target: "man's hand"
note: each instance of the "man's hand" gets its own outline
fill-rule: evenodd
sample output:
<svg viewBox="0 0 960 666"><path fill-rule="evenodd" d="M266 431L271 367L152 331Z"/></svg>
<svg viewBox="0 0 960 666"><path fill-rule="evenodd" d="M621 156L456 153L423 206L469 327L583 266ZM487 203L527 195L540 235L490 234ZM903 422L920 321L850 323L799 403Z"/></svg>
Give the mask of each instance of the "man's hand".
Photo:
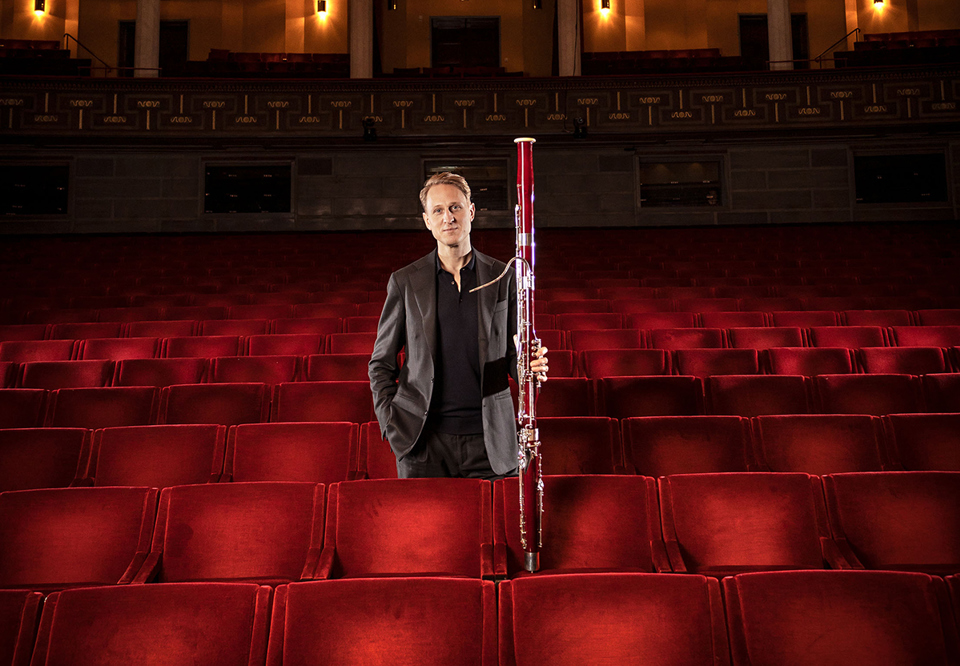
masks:
<svg viewBox="0 0 960 666"><path fill-rule="evenodd" d="M536 351L534 353L534 360L531 361L531 370L538 375L538 381L542 383L547 381L548 363L547 355L548 349L545 347L541 347Z"/></svg>

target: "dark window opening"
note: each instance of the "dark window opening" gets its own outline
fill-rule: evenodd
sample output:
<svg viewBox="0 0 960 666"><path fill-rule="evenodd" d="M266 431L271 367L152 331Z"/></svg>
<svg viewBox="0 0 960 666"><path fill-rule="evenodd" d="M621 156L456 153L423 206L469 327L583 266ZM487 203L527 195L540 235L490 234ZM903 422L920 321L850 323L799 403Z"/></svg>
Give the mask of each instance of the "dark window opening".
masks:
<svg viewBox="0 0 960 666"><path fill-rule="evenodd" d="M31 215L64 215L68 213L69 175L69 167L65 165L48 166L0 165L0 212L8 216Z"/></svg>
<svg viewBox="0 0 960 666"><path fill-rule="evenodd" d="M711 160L691 162L649 162L641 164L639 170L641 207L668 207L717 206L722 204L722 190L720 178L720 162Z"/></svg>
<svg viewBox="0 0 960 666"><path fill-rule="evenodd" d="M740 54L745 65L754 70L764 70L768 68L767 64L770 58L769 47L768 18L766 14L739 14ZM798 69L805 69L809 67L809 44L807 14L791 14L791 20L793 51L793 57L795 61L794 67Z"/></svg>
<svg viewBox="0 0 960 666"><path fill-rule="evenodd" d="M189 58L189 21L161 21L159 39L159 59L160 75L165 76L178 76L182 74L185 64ZM119 76L130 77L134 76L135 56L135 34L136 21L119 21L118 48L118 58Z"/></svg>
<svg viewBox="0 0 960 666"><path fill-rule="evenodd" d="M291 213L291 165L283 165L207 165L205 171L205 195L204 212L209 213Z"/></svg>
<svg viewBox="0 0 960 666"><path fill-rule="evenodd" d="M856 197L857 202L871 204L902 203L944 202L948 200L945 156L941 153L929 154L893 155L863 155L854 157Z"/></svg>
<svg viewBox="0 0 960 666"><path fill-rule="evenodd" d="M424 163L424 180L437 173L448 172L455 173L465 178L470 186L473 201L478 211L504 211L510 209L508 193L509 189L508 184L509 176L507 162L504 158L487 160L429 160Z"/></svg>
<svg viewBox="0 0 960 666"><path fill-rule="evenodd" d="M490 67L495 68L500 66L500 19L495 17L488 18L432 17L431 22L431 62L433 68L454 67Z"/></svg>

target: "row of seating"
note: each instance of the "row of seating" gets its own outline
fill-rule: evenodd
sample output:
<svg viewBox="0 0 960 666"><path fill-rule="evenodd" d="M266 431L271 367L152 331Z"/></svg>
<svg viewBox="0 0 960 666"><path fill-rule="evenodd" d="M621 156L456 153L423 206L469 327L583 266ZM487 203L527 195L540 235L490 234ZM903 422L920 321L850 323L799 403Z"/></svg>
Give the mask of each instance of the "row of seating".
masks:
<svg viewBox="0 0 960 666"><path fill-rule="evenodd" d="M15 619L0 637L0 648L13 656L15 665L33 663L84 665L111 663L121 649L125 663L174 662L187 653L194 662L260 665L366 663L390 656L390 663L495 666L590 663L633 663L640 657L666 666L729 665L771 666L792 663L948 664L957 662L959 630L950 608L960 609L960 577L942 579L914 573L843 571L793 571L738 575L721 583L707 577L635 573L586 574L518 579L502 583L429 577L316 581L279 586L272 598L269 587L236 583L198 583L82 588L53 593L42 606L40 593L0 591L0 612Z"/></svg>
<svg viewBox="0 0 960 666"><path fill-rule="evenodd" d="M640 417L618 420L605 417L546 417L538 419L543 454L542 467L544 474L628 474L655 477L673 474L764 471L818 474L899 470L960 471L960 414L900 414L881 418L865 415L790 415L747 418L732 416ZM324 483L362 479L397 478L395 457L375 421L359 425L343 422L278 423L231 425L159 425L104 428L93 431L81 428L42 428L0 429L0 491L78 486L148 486L153 487L222 482L289 481Z"/></svg>
<svg viewBox="0 0 960 666"><path fill-rule="evenodd" d="M272 482L187 485L163 488L109 487L26 490L0 493L0 588L26 588L46 592L80 585L207 581L241 581L272 585L301 580L399 575L439 575L494 579L523 576L524 551L519 532L518 478L493 482L470 479L388 479L325 484ZM800 473L734 473L673 475L662 477L585 475L544 477L541 572L626 571L693 573L721 577L754 571L827 568L917 571L939 576L960 573L960 472L869 472L816 476Z"/></svg>

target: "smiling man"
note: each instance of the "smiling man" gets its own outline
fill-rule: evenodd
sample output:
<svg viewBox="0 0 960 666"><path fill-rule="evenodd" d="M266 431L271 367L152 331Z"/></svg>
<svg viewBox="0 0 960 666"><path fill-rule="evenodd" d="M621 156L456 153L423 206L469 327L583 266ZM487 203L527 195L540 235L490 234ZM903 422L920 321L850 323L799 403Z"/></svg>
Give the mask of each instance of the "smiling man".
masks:
<svg viewBox="0 0 960 666"><path fill-rule="evenodd" d="M420 193L424 222L438 244L434 251L391 275L369 370L375 408L381 431L396 455L399 478L456 477L495 479L515 474L518 465L515 413L507 379L516 378L517 362L514 340L517 324L515 281L512 274L487 288L471 292L474 287L492 281L504 271L506 265L472 248L470 235L475 212L468 183L458 174L443 173L429 177ZM545 378L547 370L546 349L540 349L531 367ZM406 354L401 368L397 357L402 348Z"/></svg>

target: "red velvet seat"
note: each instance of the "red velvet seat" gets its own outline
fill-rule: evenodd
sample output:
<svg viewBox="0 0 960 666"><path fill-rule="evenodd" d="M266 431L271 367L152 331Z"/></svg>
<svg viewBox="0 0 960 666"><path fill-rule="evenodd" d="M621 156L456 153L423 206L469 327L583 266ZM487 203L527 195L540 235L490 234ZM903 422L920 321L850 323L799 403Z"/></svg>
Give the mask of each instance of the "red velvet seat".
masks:
<svg viewBox="0 0 960 666"><path fill-rule="evenodd" d="M6 361L0 361L0 389L4 389L13 387L16 381L19 370L19 364Z"/></svg>
<svg viewBox="0 0 960 666"><path fill-rule="evenodd" d="M157 663L234 664L252 666L263 664L266 650L271 590L257 585L220 583L120 586L69 590L52 595L46 602L40 626L34 664L89 666L104 664L144 664Z"/></svg>
<svg viewBox="0 0 960 666"><path fill-rule="evenodd" d="M72 488L14 491L0 494L0 588L24 588L47 591L75 586L106 585L129 582L145 559L154 525L158 490L150 488L114 488Z"/></svg>
<svg viewBox="0 0 960 666"><path fill-rule="evenodd" d="M49 338L55 340L77 340L106 338L120 338L123 326L120 322L89 322L85 323L64 323L52 325Z"/></svg>
<svg viewBox="0 0 960 666"><path fill-rule="evenodd" d="M925 375L922 380L929 412L949 412L953 413L960 412L960 372L950 374L935 374Z"/></svg>
<svg viewBox="0 0 960 666"><path fill-rule="evenodd" d="M176 485L208 483L219 481L223 467L226 427L215 425L152 425L101 429L95 432L88 466L84 473L83 484L98 486L146 486L160 488Z"/></svg>
<svg viewBox="0 0 960 666"><path fill-rule="evenodd" d="M759 312L718 312L701 312L700 317L702 325L707 328L714 328L727 329L737 327L762 327L770 325L768 313Z"/></svg>
<svg viewBox="0 0 960 666"><path fill-rule="evenodd" d="M274 585L308 578L317 565L321 545L325 486L321 484L262 482L175 486L161 490L156 529L149 555L134 579L134 583L214 581L251 582Z"/></svg>
<svg viewBox="0 0 960 666"><path fill-rule="evenodd" d="M802 329L794 327L751 327L749 328L732 328L727 331L730 347L737 348L763 350L775 347L804 347L804 339Z"/></svg>
<svg viewBox="0 0 960 666"><path fill-rule="evenodd" d="M841 313L842 320L845 325L852 326L879 326L883 327L896 326L909 326L913 323L910 312L906 310L848 310Z"/></svg>
<svg viewBox="0 0 960 666"><path fill-rule="evenodd" d="M307 358L305 373L305 380L310 381L369 381L368 366L370 355L366 354L314 354Z"/></svg>
<svg viewBox="0 0 960 666"><path fill-rule="evenodd" d="M610 377L598 381L598 415L621 419L638 416L678 416L703 414L703 385L699 378L687 376Z"/></svg>
<svg viewBox="0 0 960 666"><path fill-rule="evenodd" d="M332 318L340 319L345 317L358 315L358 307L356 303L318 303L310 303L298 304L294 306L294 316L298 318L323 318L327 319Z"/></svg>
<svg viewBox="0 0 960 666"><path fill-rule="evenodd" d="M558 349L547 347L549 351L548 355L550 367L549 374L551 378L568 378L577 377L579 373L578 357L576 352L570 350Z"/></svg>
<svg viewBox="0 0 960 666"><path fill-rule="evenodd" d="M552 377L541 387L536 406L536 415L546 417L573 416L581 417L594 415L595 398L593 382L587 378L573 377ZM516 384L510 379L510 385L516 402Z"/></svg>
<svg viewBox="0 0 960 666"><path fill-rule="evenodd" d="M539 575L558 573L612 571L670 571L661 536L655 481L649 477L582 475L558 476L545 475ZM494 533L495 571L497 576L512 578L528 574L524 570L525 552L520 538L519 491L518 477L511 477L494 482Z"/></svg>
<svg viewBox="0 0 960 666"><path fill-rule="evenodd" d="M739 375L752 374L759 374L761 370L758 353L755 349L683 349L674 352L676 360L675 366L678 373L682 375L689 375L703 378L714 375L735 374Z"/></svg>
<svg viewBox="0 0 960 666"><path fill-rule="evenodd" d="M661 289L659 292L660 297L670 297L670 292L674 291L675 305L677 310L683 312L728 312L737 311L738 303L738 298L720 298L708 296L688 298L682 297L682 293L675 290L667 290Z"/></svg>
<svg viewBox="0 0 960 666"><path fill-rule="evenodd" d="M382 438L378 422L374 421L360 425L359 448L357 466L358 475L364 478L375 479L396 479L398 475L396 464L396 458L388 442Z"/></svg>
<svg viewBox="0 0 960 666"><path fill-rule="evenodd" d="M197 334L199 327L198 320L183 320L133 321L128 323L126 327L126 337L152 337L163 338L192 336Z"/></svg>
<svg viewBox="0 0 960 666"><path fill-rule="evenodd" d="M669 313L674 311L674 304L672 299L664 299L644 296L640 297L621 298L609 301L609 309L604 311L618 312L622 314L643 313ZM655 325L650 328L656 328L660 325ZM695 316L694 313L686 313ZM680 320L682 325L684 320Z"/></svg>
<svg viewBox="0 0 960 666"><path fill-rule="evenodd" d="M773 325L781 327L798 327L802 328L817 327L826 327L839 326L841 323L839 313L831 310L809 310L807 311L775 311L771 313Z"/></svg>
<svg viewBox="0 0 960 666"><path fill-rule="evenodd" d="M270 323L269 319L223 319L219 320L204 320L200 321L199 335L204 336L238 336L261 335L269 333Z"/></svg>
<svg viewBox="0 0 960 666"><path fill-rule="evenodd" d="M672 475L659 479L660 499L664 538L673 571L699 573L719 577L750 571L793 569L822 569L829 562L834 567L843 563L830 540L819 477L803 474L752 472L732 473Z"/></svg>
<svg viewBox="0 0 960 666"><path fill-rule="evenodd" d="M864 347L857 351L861 366L866 374L906 374L917 375L949 372L949 364L944 350L934 347Z"/></svg>
<svg viewBox="0 0 960 666"><path fill-rule="evenodd" d="M326 352L332 354L346 354L363 353L368 355L372 354L376 337L376 332L360 332L358 333L337 333L326 336Z"/></svg>
<svg viewBox="0 0 960 666"><path fill-rule="evenodd" d="M579 352L580 365L585 376L590 379L599 379L606 377L652 375L671 375L671 355L664 350L634 349L617 350L607 349L597 349ZM552 352L549 356L552 364Z"/></svg>
<svg viewBox="0 0 960 666"><path fill-rule="evenodd" d="M267 421L270 408L270 396L268 386L263 383L222 383L218 384L189 384L168 386L162 389L160 409L160 423L173 424L208 424L235 425L243 423L257 423Z"/></svg>
<svg viewBox="0 0 960 666"><path fill-rule="evenodd" d="M923 326L960 326L960 309L928 309L917 311L918 323Z"/></svg>
<svg viewBox="0 0 960 666"><path fill-rule="evenodd" d="M876 347L887 346L887 339L883 328L876 326L839 326L835 327L813 327L809 329L810 345L816 347L844 347L852 349L858 349L862 347Z"/></svg>
<svg viewBox="0 0 960 666"><path fill-rule="evenodd" d="M537 419L542 451L549 451L549 455L542 456L542 474L612 474L622 465L619 429L616 420L605 417L570 417L546 417Z"/></svg>
<svg viewBox="0 0 960 666"><path fill-rule="evenodd" d="M872 472L828 475L823 478L831 529L846 559L858 568L912 571L919 571L935 575L960 573L960 472L918 471L899 472Z"/></svg>
<svg viewBox="0 0 960 666"><path fill-rule="evenodd" d="M707 413L719 415L736 415L748 417L770 414L805 414L813 411L807 379L801 376L787 375L768 376L756 375L725 375L709 377L705 380L705 389Z"/></svg>
<svg viewBox="0 0 960 666"><path fill-rule="evenodd" d="M89 431L77 428L25 428L21 429L0 429L0 492L19 490L68 487L83 472L89 452Z"/></svg>
<svg viewBox="0 0 960 666"><path fill-rule="evenodd" d="M491 484L487 481L472 479L384 479L334 484L330 487L324 539L324 550L314 578L351 578L392 575L493 577L493 544Z"/></svg>
<svg viewBox="0 0 960 666"><path fill-rule="evenodd" d="M208 367L208 360L204 358L174 358L172 359L129 359L118 362L116 366L113 381L113 386L144 386L163 387L178 384L193 384L202 382L206 378Z"/></svg>
<svg viewBox="0 0 960 666"><path fill-rule="evenodd" d="M618 329L623 327L623 318L621 314L617 313L566 313L556 315L555 327L559 329L568 331L577 330L585 330Z"/></svg>
<svg viewBox="0 0 960 666"><path fill-rule="evenodd" d="M25 590L0 590L0 663L16 666L28 666L34 645L43 597L42 593Z"/></svg>
<svg viewBox="0 0 960 666"><path fill-rule="evenodd" d="M754 438L758 458L766 469L775 472L802 472L819 475L832 473L862 471L879 471L891 468L880 421L877 417L862 415L786 415L782 416L761 416L754 419Z"/></svg>
<svg viewBox="0 0 960 666"><path fill-rule="evenodd" d="M78 427L91 429L139 425L150 425L157 422L160 399L159 391L154 387L135 386L137 387L117 387L60 389L50 393L46 413L45 425L56 427Z"/></svg>
<svg viewBox="0 0 960 666"><path fill-rule="evenodd" d="M0 327L0 343L8 341L27 341L34 340L38 341L43 340L48 337L51 327L44 324L2 324Z"/></svg>
<svg viewBox="0 0 960 666"><path fill-rule="evenodd" d="M667 574L625 573L600 573L538 576L506 581L500 584L500 666L568 665L585 663L608 664L654 663L664 666L688 666L694 664L729 665L729 651L718 581L699 576L678 576Z"/></svg>
<svg viewBox="0 0 960 666"><path fill-rule="evenodd" d="M33 310L26 313L23 323L30 324L47 324L91 322L96 322L98 318L98 310L93 308L73 308L53 307L53 308Z"/></svg>
<svg viewBox="0 0 960 666"><path fill-rule="evenodd" d="M154 337L137 337L133 338L95 338L82 340L78 353L78 358L87 360L92 359L105 359L115 361L129 359L158 358L161 350L161 339Z"/></svg>
<svg viewBox="0 0 960 666"><path fill-rule="evenodd" d="M895 413L914 413L927 411L919 378L915 376L895 374L874 374L870 375L823 375L813 378L815 388L821 412L827 414L868 414L880 416Z"/></svg>
<svg viewBox="0 0 960 666"><path fill-rule="evenodd" d="M369 381L324 381L315 382L281 383L274 388L272 414L270 420L274 422L338 421L340 422L365 423L375 418Z"/></svg>
<svg viewBox="0 0 960 666"><path fill-rule="evenodd" d="M164 339L161 357L166 358L178 358L182 357L201 358L208 358L228 356L239 356L243 350L241 337L237 335L228 335L226 336L205 336L173 337Z"/></svg>
<svg viewBox="0 0 960 666"><path fill-rule="evenodd" d="M292 316L294 303L267 303L262 302L229 306L227 314L229 319L236 320L272 320L280 318L288 318ZM267 297L275 298L286 297L296 298L297 294L252 294L252 298L261 301Z"/></svg>
<svg viewBox="0 0 960 666"><path fill-rule="evenodd" d="M757 311L764 312L791 311L796 311L805 309L802 299L791 297L772 297L755 297L741 298L738 303L740 311Z"/></svg>
<svg viewBox="0 0 960 666"><path fill-rule="evenodd" d="M173 306L164 308L163 315L165 320L193 320L198 321L205 320L224 319L226 315L226 306L203 305L180 306Z"/></svg>
<svg viewBox="0 0 960 666"><path fill-rule="evenodd" d="M960 345L960 325L950 326L897 326L892 329L892 336L898 346L948 347Z"/></svg>
<svg viewBox="0 0 960 666"><path fill-rule="evenodd" d="M296 381L300 377L301 369L301 357L292 355L279 355L275 356L232 356L210 359L210 383L218 383L257 382L274 385L284 382Z"/></svg>
<svg viewBox="0 0 960 666"><path fill-rule="evenodd" d="M641 332L634 329L597 329L595 330L579 330L571 331L568 339L572 350L579 352L601 349L639 349L644 346Z"/></svg>
<svg viewBox="0 0 960 666"><path fill-rule="evenodd" d="M5 388L0 391L0 428L30 428L42 425L44 417L45 402L48 391L40 389L19 389Z"/></svg>
<svg viewBox="0 0 960 666"><path fill-rule="evenodd" d="M698 326L697 314L692 312L635 312L625 315L624 324L625 328L644 330L683 328L692 328Z"/></svg>
<svg viewBox="0 0 960 666"><path fill-rule="evenodd" d="M50 390L64 388L102 387L109 385L114 371L114 361L100 360L78 360L70 361L29 362L23 364L20 369L19 386L23 388L33 388Z"/></svg>
<svg viewBox="0 0 960 666"><path fill-rule="evenodd" d="M723 587L734 666L782 666L788 664L872 664L878 666L913 663L934 664L957 663L957 629L952 624L948 598L941 580L920 574L855 571L794 571L744 574L725 579Z"/></svg>
<svg viewBox="0 0 960 666"><path fill-rule="evenodd" d="M344 318L343 323L343 332L348 333L371 332L377 332L379 320L379 316L368 315L364 316L358 315Z"/></svg>
<svg viewBox="0 0 960 666"><path fill-rule="evenodd" d="M229 430L222 480L240 482L263 481L292 481L330 484L355 478L357 466L358 425L352 423L266 423L239 425Z"/></svg>
<svg viewBox="0 0 960 666"><path fill-rule="evenodd" d="M277 590L273 608L267 664L273 666L292 664L358 664L386 660L392 663L458 666L473 664L480 666L497 666L496 593L492 581L421 578L368 579L307 582L280 586Z"/></svg>
<svg viewBox="0 0 960 666"><path fill-rule="evenodd" d="M749 420L734 416L666 416L631 418L624 419L621 424L626 469L632 473L654 477L675 474L719 472L742 472L757 469L750 443L750 425Z"/></svg>
<svg viewBox="0 0 960 666"><path fill-rule="evenodd" d="M906 414L888 415L883 419L891 448L896 459L905 470L960 471L960 414Z"/></svg>
<svg viewBox="0 0 960 666"><path fill-rule="evenodd" d="M693 328L691 329L659 329L645 332L649 348L669 350L713 348L720 348L724 346L723 329L718 329Z"/></svg>
<svg viewBox="0 0 960 666"><path fill-rule="evenodd" d="M73 359L78 343L74 340L26 340L24 341L10 341L0 342L0 361L9 361L18 363L35 362L64 361Z"/></svg>
<svg viewBox="0 0 960 666"><path fill-rule="evenodd" d="M152 321L160 319L163 311L160 307L144 306L138 307L99 308L99 322L109 322L130 323L145 321Z"/></svg>
<svg viewBox="0 0 960 666"><path fill-rule="evenodd" d="M857 369L854 350L846 348L827 348L783 347L785 348L771 348L766 351L767 363L771 373L777 375L796 375L811 376L823 374L847 374L854 373Z"/></svg>
<svg viewBox="0 0 960 666"><path fill-rule="evenodd" d="M250 356L294 355L303 356L322 353L325 343L324 335L311 333L256 335L246 338L247 352Z"/></svg>

